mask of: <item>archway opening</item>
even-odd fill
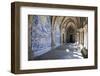
[[[69,42],[71,43],[75,43],[75,38],[73,34],[72,35],[71,33]]]
[[[69,26],[66,30],[66,43],[75,43],[75,28],[73,26]]]

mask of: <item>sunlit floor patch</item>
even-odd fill
[[[69,49],[66,49],[66,52],[69,52]]]

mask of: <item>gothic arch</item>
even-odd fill
[[[61,36],[62,40],[61,38],[62,42],[62,43],[73,42],[75,42],[75,35],[77,27],[75,23],[72,21],[67,21],[69,22],[64,25],[66,27],[62,28],[61,35]],[[71,36],[71,40],[70,38]]]
[[[66,42],[74,43],[76,38],[75,39],[76,29],[75,24],[74,24],[70,22],[71,23],[67,25],[66,30]]]

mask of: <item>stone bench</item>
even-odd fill
[[[88,51],[84,46],[81,50],[82,55],[84,58],[88,58]]]

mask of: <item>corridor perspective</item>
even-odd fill
[[[78,59],[89,58],[87,57],[88,53],[88,18],[86,17],[81,17],[65,16],[48,16],[44,15],[46,16],[38,15],[28,15],[28,60],[39,60],[62,59]]]

